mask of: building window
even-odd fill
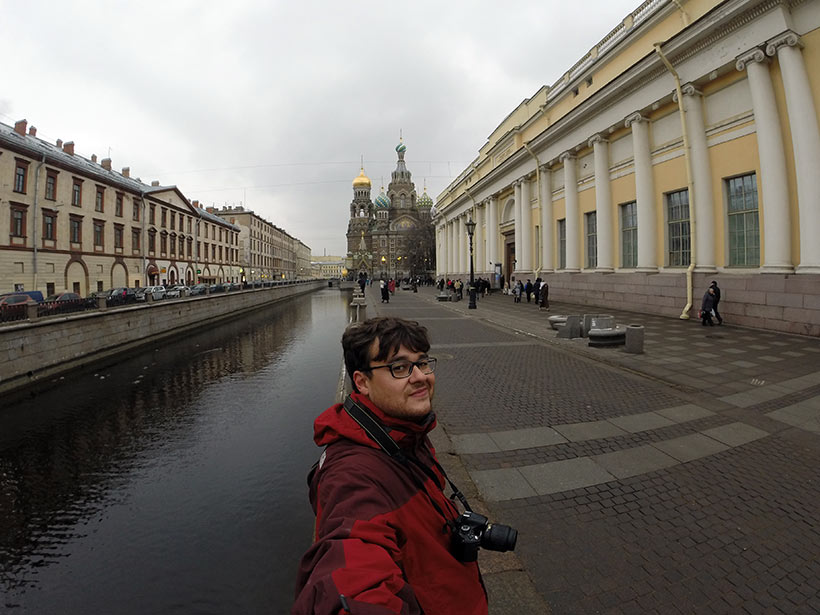
[[[760,253],[759,234],[758,199],[755,172],[747,175],[726,180],[727,187],[728,201],[729,266],[739,266],[754,267],[759,266]]]
[[[57,171],[48,170],[47,172],[45,194],[45,200],[56,200],[57,178]]]
[[[170,238],[170,255],[175,257],[176,253],[176,237],[177,236],[173,235]]]
[[[43,239],[53,241],[55,240],[56,220],[56,214],[48,212],[43,212]]]
[[[140,219],[140,203],[135,199],[133,199],[132,208],[132,220],[138,222]]]
[[[82,180],[74,177],[72,187],[72,199],[71,204],[75,206],[82,206]]]
[[[586,238],[586,268],[597,268],[597,212],[590,212],[585,214]]]
[[[180,236],[179,239],[179,254],[180,258],[184,257],[185,240],[184,237]]]
[[[74,244],[80,244],[82,241],[82,218],[77,216],[71,216],[70,221],[70,242]]]
[[[153,204],[151,204],[150,207],[149,222],[151,225],[155,225],[155,216],[156,206]]]
[[[167,252],[167,235],[163,233],[161,236],[160,241],[160,253],[164,256]]]
[[[187,230],[188,234],[191,234],[192,232],[192,218],[188,217],[187,222]]]
[[[93,223],[93,244],[96,249],[104,249],[104,222],[95,220]]]
[[[123,227],[119,225],[114,225],[114,245],[115,249],[122,250],[123,246]]]
[[[161,210],[161,227],[165,229],[167,222],[167,211],[164,207]]]
[[[139,254],[141,247],[141,233],[139,229],[132,229],[132,252]]]
[[[123,217],[123,195],[118,193],[116,196],[115,205],[115,216],[119,217]]]
[[[559,269],[566,269],[566,220],[561,218],[558,222],[557,232],[558,234],[559,260]]]
[[[16,159],[14,183],[14,192],[26,194],[26,191],[29,162],[21,159]]]
[[[100,212],[104,212],[104,188],[99,186],[96,187],[95,207],[95,211]]]
[[[621,223],[621,266],[625,268],[632,268],[637,267],[637,218],[636,201],[620,205]]]
[[[26,226],[26,207],[10,204],[11,212],[11,218],[10,235],[14,237],[25,238]]]
[[[148,250],[150,254],[155,253],[156,249],[156,231],[149,231],[148,236]]]
[[[176,216],[175,212],[172,211],[170,214],[170,226],[171,230],[175,230],[175,224]]]
[[[670,267],[688,266],[690,262],[690,224],[688,190],[682,190],[667,194],[668,228],[668,263]]]

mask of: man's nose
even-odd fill
[[[410,374],[410,380],[416,382],[421,380],[425,380],[427,375],[423,373],[421,369],[416,365],[414,363],[412,370]]]

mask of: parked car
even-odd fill
[[[174,285],[176,286],[166,287],[166,298],[178,298],[188,296],[190,292],[187,286],[181,285]]]
[[[27,305],[38,303],[28,295],[21,293],[13,293],[0,296],[0,321],[26,320],[27,316]]]
[[[12,295],[26,295],[32,300],[36,302],[42,302],[44,299],[42,292],[34,290],[36,291],[19,291],[11,292],[0,294],[0,299]]]
[[[41,303],[38,312],[42,316],[80,311],[86,310],[88,303],[76,293],[70,292],[62,292],[50,295]]]
[[[108,291],[106,299],[108,305],[124,305],[124,304],[136,302],[136,298],[135,289],[127,287],[117,287]]]
[[[139,287],[134,289],[135,291],[135,297],[136,301],[141,302],[146,300],[145,295],[146,287]]]
[[[210,286],[210,294],[225,292],[229,291],[229,284],[223,283],[217,283]]]
[[[160,300],[166,298],[166,290],[164,286],[149,286],[145,288],[145,295],[151,294],[153,300]]]
[[[190,289],[190,296],[206,295],[206,289],[210,286],[207,284],[202,283],[194,285]]]

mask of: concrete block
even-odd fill
[[[581,336],[581,332],[580,315],[569,315],[564,326],[559,329],[558,336],[559,338],[572,339],[577,338]]]

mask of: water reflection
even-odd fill
[[[295,559],[308,542],[312,518],[305,497],[304,474],[318,453],[311,443],[310,426],[314,416],[332,402],[341,358],[339,339],[346,320],[347,296],[329,288],[185,338],[165,341],[127,360],[66,379],[33,398],[3,408],[0,414],[0,585],[6,606],[20,612],[231,612],[276,612],[290,600]],[[282,565],[272,566],[272,553],[280,553]]]

